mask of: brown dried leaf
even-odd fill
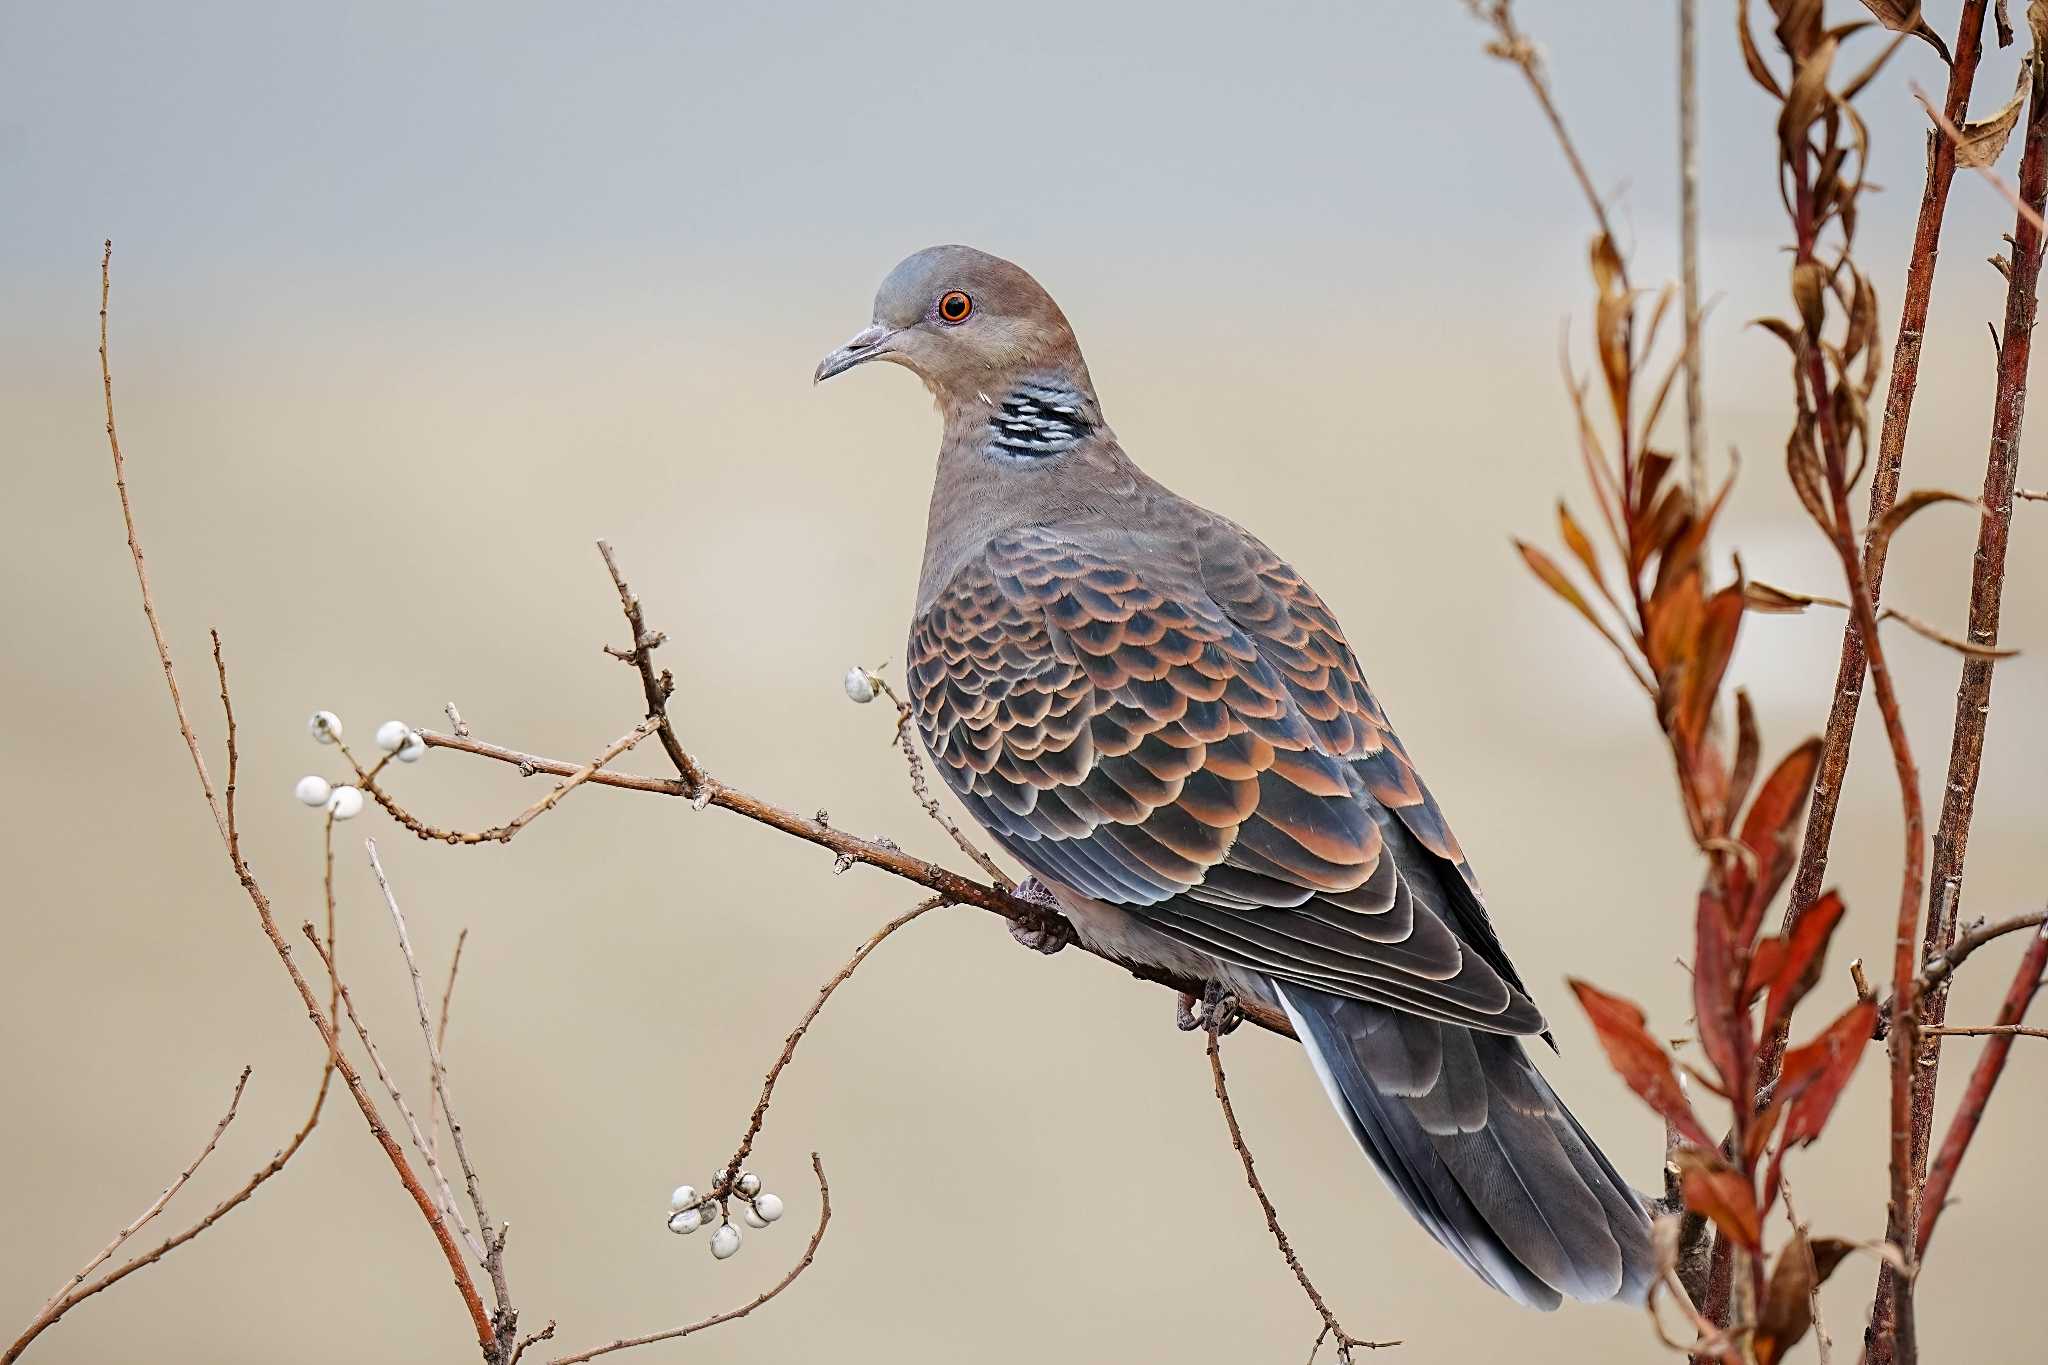
[[[1795,614],[1815,605],[1846,609],[1846,603],[1832,598],[1795,592],[1753,579],[1745,584],[1745,600],[1750,609],[1766,613]]]
[[[1908,519],[1930,506],[1942,503],[1960,503],[1973,506],[1980,506],[1976,499],[1961,493],[1937,489],[1915,489],[1899,497],[1870,532],[1866,549],[1867,555],[1880,559],[1887,553],[1891,538]]]
[[[1753,79],[1774,98],[1782,100],[1784,93],[1775,76],[1770,70],[1756,44],[1750,27],[1747,9],[1748,0],[1739,0],[1737,19],[1740,45],[1746,68]]]
[[[1788,1350],[1803,1339],[1812,1326],[1812,1295],[1855,1248],[1855,1244],[1839,1238],[1808,1239],[1801,1229],[1781,1252],[1773,1269],[1752,1340],[1757,1365],[1777,1365]]]
[[[1730,813],[1740,809],[1747,799],[1750,786],[1754,780],[1760,758],[1760,735],[1753,706],[1745,688],[1737,688],[1736,693],[1737,735],[1735,758],[1729,781],[1729,790],[1726,798],[1727,808]]]
[[[1669,1052],[1645,1030],[1643,1012],[1627,999],[1608,994],[1576,978],[1567,980],[1593,1027],[1612,1068],[1653,1110],[1670,1122],[1682,1138],[1706,1150],[1716,1145],[1693,1112],[1680,1085]]]
[[[1827,271],[1819,262],[1810,260],[1794,264],[1791,276],[1791,290],[1807,336],[1817,340],[1825,322],[1825,302],[1827,287]]]
[[[1682,1147],[1672,1157],[1680,1172],[1680,1189],[1687,1209],[1709,1217],[1731,1240],[1753,1253],[1761,1249],[1761,1215],[1749,1180],[1714,1152]]]
[[[2016,657],[2021,651],[1991,645],[1981,644],[1952,636],[1938,629],[1930,623],[1896,608],[1886,607],[1880,614],[1880,620],[1895,620],[1925,638],[1970,657],[1996,660]]]
[[[1616,650],[1632,673],[1636,673],[1636,666],[1628,649],[1596,612],[1591,604],[1554,561],[1545,552],[1517,538],[1514,544],[1529,568],[1545,585],[1571,606]]]
[[[1833,522],[1823,467],[1814,440],[1814,423],[1810,414],[1801,413],[1787,444],[1787,466],[1789,476],[1802,505],[1824,532],[1833,536]]]
[[[1619,608],[1607,584],[1596,552],[1589,538],[1561,498],[1556,507],[1561,536],[1567,547],[1586,571],[1597,589],[1610,604]]]
[[[2030,84],[2032,56],[2022,61],[2014,94],[2008,102],[1988,118],[1964,122],[1958,130],[1960,135],[1956,142],[1956,160],[1959,167],[1987,167],[1995,164],[2002,154],[2025,106]]]
[[[1950,52],[1944,41],[1922,18],[1920,0],[1864,0],[1865,6],[1884,27],[1894,32],[1920,37],[1935,48],[1945,62],[1953,62]]]

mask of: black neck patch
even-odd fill
[[[1026,380],[1005,396],[990,419],[987,452],[993,458],[1032,460],[1058,456],[1074,449],[1094,431],[1097,424],[1089,415],[1086,395],[1056,379]]]

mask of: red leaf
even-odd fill
[[[1865,1000],[1856,1002],[1811,1042],[1786,1053],[1779,1091],[1789,1107],[1783,1145],[1804,1145],[1818,1137],[1870,1040],[1878,1006],[1876,1001]]]
[[[1771,1036],[1790,1016],[1794,1008],[1818,980],[1824,963],[1826,947],[1846,908],[1839,894],[1832,890],[1823,894],[1801,917],[1784,946],[1781,960],[1769,980],[1769,999],[1763,1016],[1762,1035]]]
[[[1714,1154],[1682,1147],[1673,1157],[1680,1170],[1680,1189],[1687,1209],[1708,1216],[1728,1237],[1752,1253],[1761,1249],[1761,1216],[1749,1179]]]
[[[1699,895],[1696,913],[1696,947],[1693,965],[1694,1011],[1699,1038],[1726,1094],[1739,1095],[1750,1093],[1747,1078],[1749,1054],[1746,1012],[1738,1012],[1738,984],[1734,979],[1736,967],[1724,904],[1718,895],[1704,889]]]
[[[1772,1206],[1778,1189],[1780,1165],[1785,1153],[1794,1146],[1806,1145],[1818,1138],[1870,1039],[1879,1006],[1874,1000],[1859,1000],[1810,1042],[1785,1054],[1780,1082],[1772,1106],[1787,1110],[1784,1134],[1770,1165],[1765,1185],[1765,1208]]]
[[[1752,886],[1745,871],[1738,868],[1730,875],[1731,897],[1738,884],[1746,886],[1748,903],[1737,902],[1743,924],[1753,926],[1792,868],[1794,827],[1807,802],[1818,763],[1821,741],[1815,736],[1794,749],[1775,768],[1759,790],[1744,821],[1740,838],[1756,857],[1757,873]]]
[[[1709,1150],[1715,1144],[1693,1112],[1681,1088],[1668,1051],[1645,1031],[1643,1012],[1628,1000],[1602,992],[1584,981],[1570,979],[1570,985],[1591,1022],[1613,1069],[1652,1109],[1669,1121],[1686,1140]]]

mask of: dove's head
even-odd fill
[[[1004,388],[1013,378],[1032,373],[1062,373],[1085,389],[1088,380],[1071,328],[1056,303],[1028,273],[1010,262],[969,247],[948,245],[929,247],[905,259],[890,272],[877,292],[871,324],[821,361],[814,378],[820,382],[874,359],[900,364],[918,374],[939,399],[964,402]]]

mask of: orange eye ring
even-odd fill
[[[940,319],[950,324],[957,324],[966,320],[972,311],[972,301],[966,293],[958,290],[951,290],[941,296],[936,305],[936,312]]]

